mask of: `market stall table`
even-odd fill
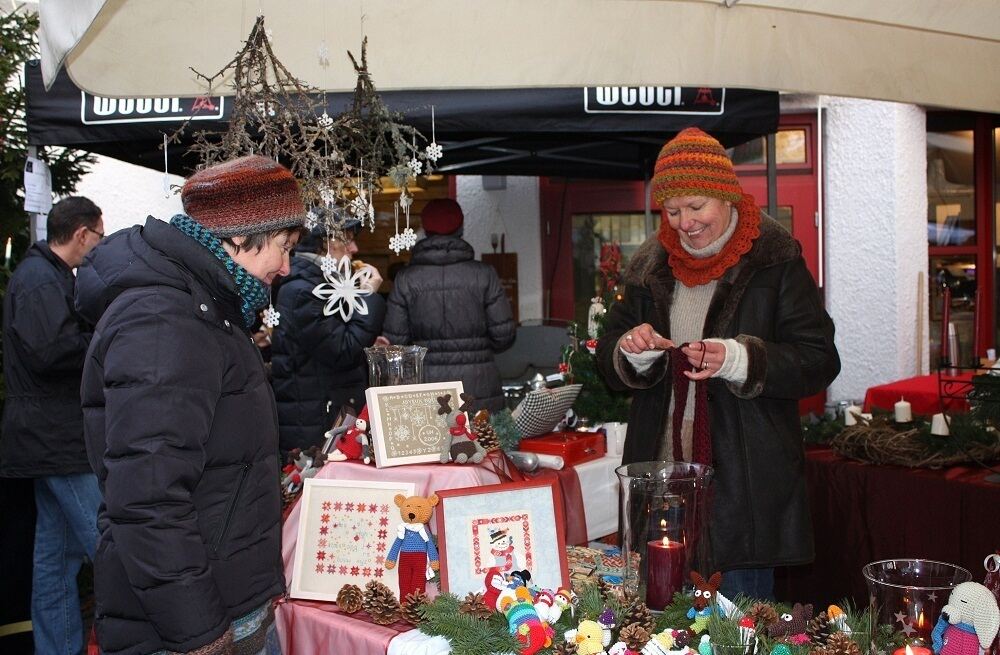
[[[918,469],[867,464],[842,458],[828,447],[810,447],[806,455],[806,470],[815,537],[816,556],[814,564],[779,570],[776,591],[779,599],[828,603],[850,598],[860,607],[868,604],[868,592],[860,569],[869,562],[892,558],[923,558],[959,564],[971,571],[975,581],[983,580],[983,558],[1000,548],[1000,485],[988,481],[991,471],[978,467],[959,466],[941,470]]]
[[[446,652],[440,640],[409,632],[411,626],[404,623],[380,626],[370,622],[364,614],[348,615],[338,611],[336,604],[290,599],[276,609],[276,621],[283,651],[289,655],[326,652],[333,650],[360,655],[381,655],[387,652],[426,653]],[[595,538],[617,531],[618,511],[617,481],[614,470],[620,463],[620,456],[611,455],[559,471],[542,470],[538,475],[558,477],[564,497],[572,498],[574,491],[566,489],[575,486],[580,497],[567,502],[568,533],[578,533],[577,542]],[[490,467],[479,465],[416,465],[379,469],[353,462],[328,463],[316,477],[355,480],[384,480],[388,478],[415,483],[417,495],[427,495],[437,490],[495,484],[502,481]],[[299,508],[294,507],[283,525],[283,557],[286,581],[290,581],[299,520]]]
[[[930,416],[942,411],[942,400],[945,411],[966,411],[968,406],[964,398],[946,397],[942,399],[941,390],[942,381],[953,381],[958,385],[970,385],[972,378],[972,371],[965,371],[939,378],[937,373],[904,379],[872,387],[867,390],[862,411],[870,412],[875,408],[892,412],[895,403],[901,399],[911,402],[913,414]],[[946,391],[946,396],[955,394]]]

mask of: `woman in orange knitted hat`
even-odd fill
[[[737,593],[760,598],[772,596],[774,566],[807,563],[814,557],[805,483],[797,400],[824,390],[841,370],[834,340],[834,328],[802,257],[800,245],[776,221],[761,213],[754,198],[743,192],[729,157],[718,141],[698,128],[687,128],[664,145],[656,162],[652,185],[653,200],[663,209],[660,230],[642,245],[625,271],[625,299],[612,307],[598,349],[599,366],[610,387],[633,391],[623,462],[663,459],[711,464],[715,470],[711,531],[711,566],[724,571],[722,592],[731,598]]]

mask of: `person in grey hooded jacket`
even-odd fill
[[[504,407],[500,375],[493,355],[508,349],[515,339],[515,325],[510,306],[495,270],[487,264],[475,260],[472,246],[462,238],[463,213],[457,202],[451,199],[434,199],[426,205],[421,215],[423,227],[427,236],[414,247],[410,264],[398,274],[390,294],[383,334],[393,344],[403,345],[414,344],[429,348],[424,364],[426,382],[462,380],[465,391],[475,398],[471,408],[498,411]]]

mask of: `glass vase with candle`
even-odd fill
[[[709,570],[709,563],[708,498],[713,470],[708,466],[683,462],[639,462],[620,466],[616,470],[620,484],[621,518],[622,533],[620,542],[625,553],[625,591],[642,597],[651,610],[661,610],[672,601],[674,594],[689,584],[689,575],[692,570]]]
[[[931,633],[941,611],[952,589],[959,583],[971,580],[971,573],[962,567],[938,561],[915,559],[894,559],[870,563],[862,569],[869,591],[872,622],[869,633],[874,636],[878,625],[891,625],[895,631],[903,633],[911,652],[899,648],[893,655],[930,655]]]
[[[420,346],[410,346],[390,345],[365,348],[365,353],[368,361],[369,379],[369,386],[376,387],[424,383],[423,361],[428,349]]]

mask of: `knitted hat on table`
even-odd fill
[[[713,197],[737,203],[742,197],[743,191],[737,178],[731,161],[719,141],[698,128],[692,127],[683,130],[662,147],[655,165],[652,181],[653,200],[660,206],[668,197],[699,196]]]
[[[192,175],[183,186],[181,194],[184,211],[219,238],[248,235],[303,225],[305,212],[296,180],[287,168],[267,157],[251,155],[208,167]]]

